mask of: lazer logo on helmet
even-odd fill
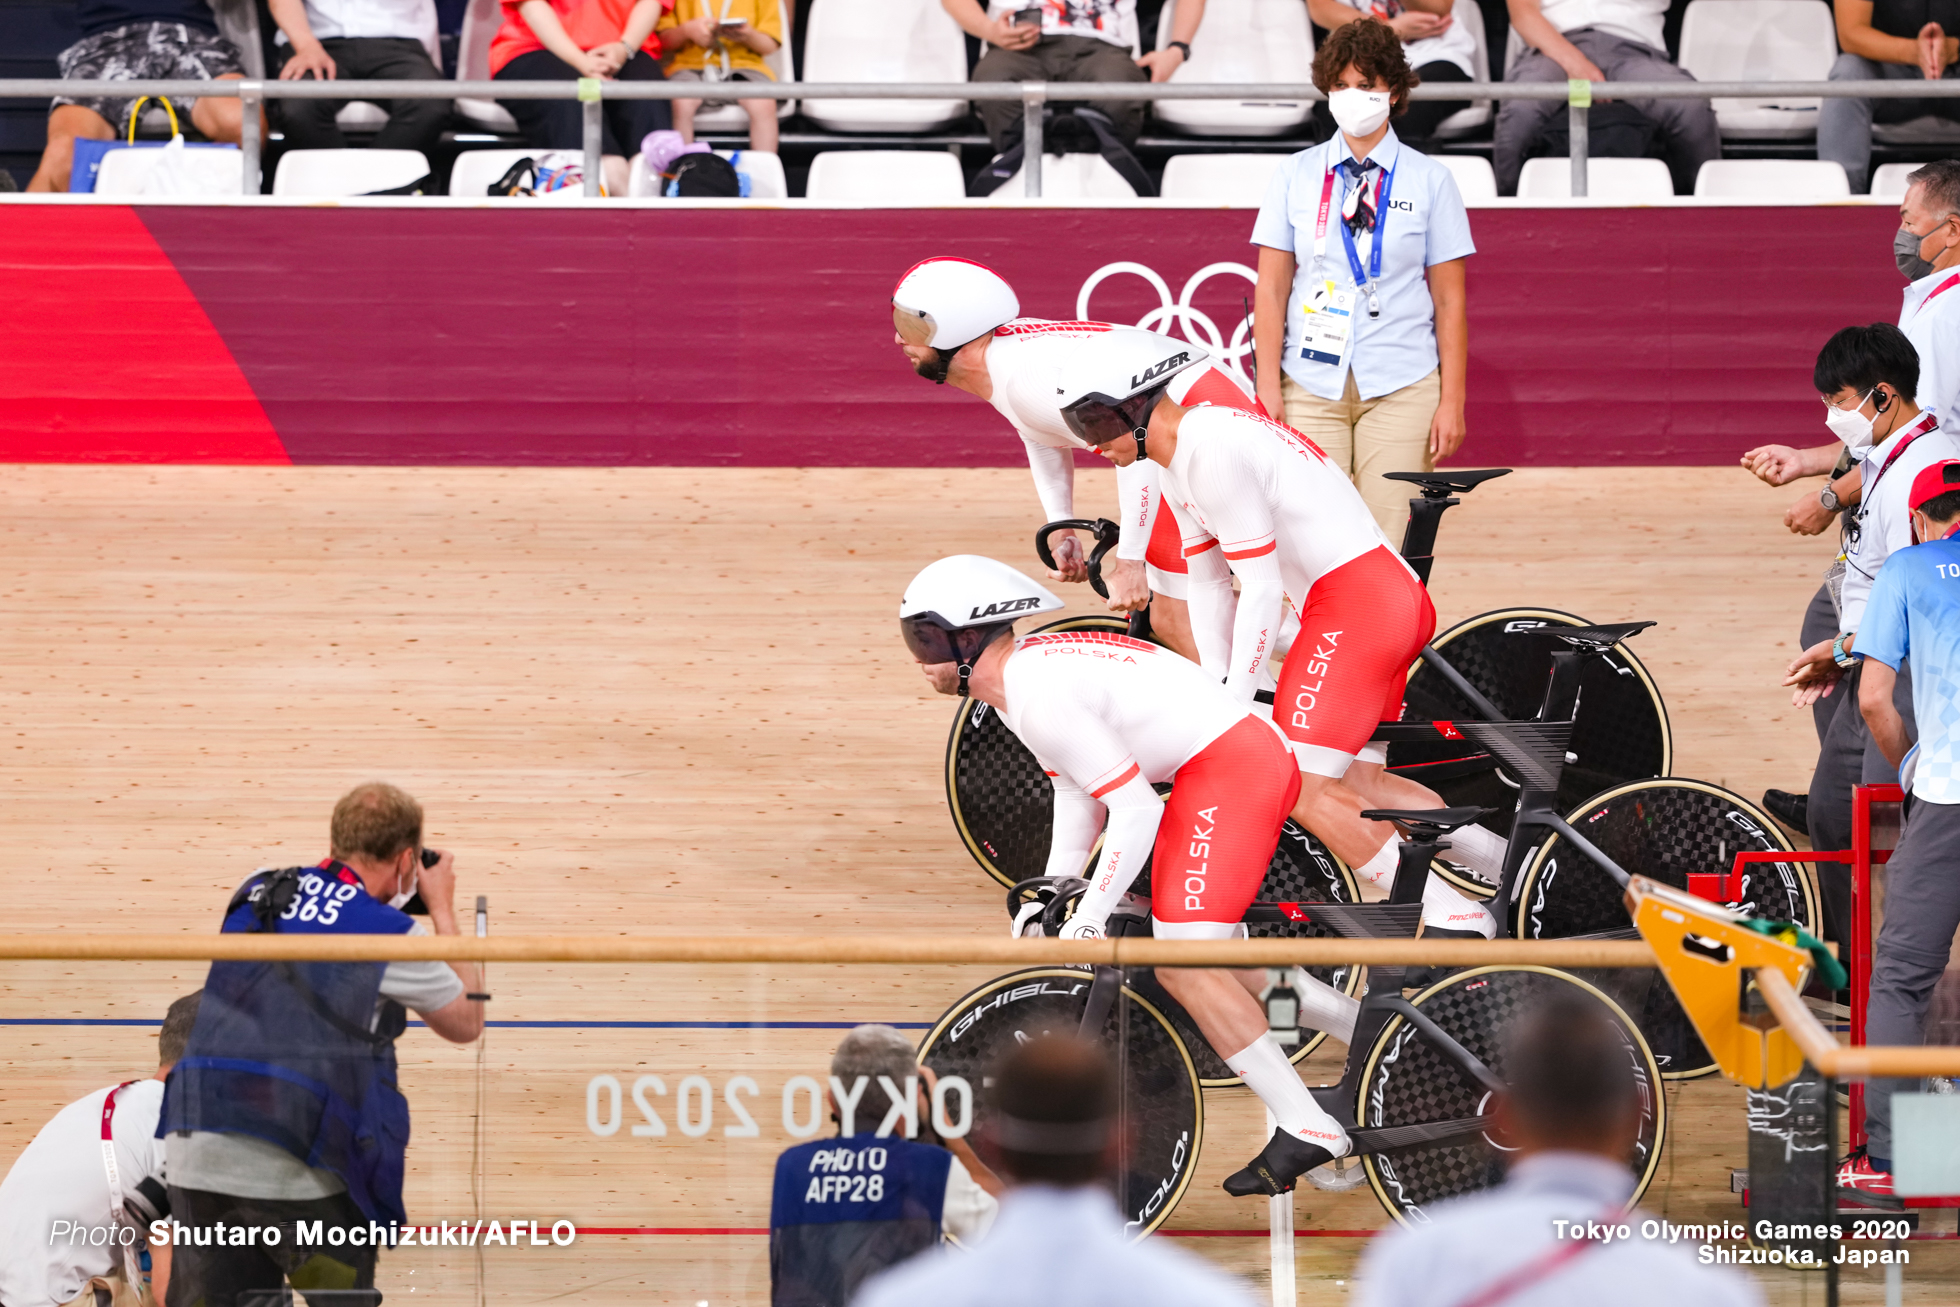
[[[969,620],[976,620],[984,617],[1005,615],[1024,611],[1038,607],[1042,600],[1038,595],[1024,598],[993,603],[982,608],[976,607],[971,611]]]
[[[1141,386],[1146,382],[1190,362],[1190,354],[1186,351],[1168,358],[1148,368],[1139,375],[1133,376],[1130,383],[1133,389]]]

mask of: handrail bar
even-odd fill
[[[0,960],[106,961],[191,961],[214,960],[577,962],[584,963],[736,963],[915,965],[925,964],[1187,966],[1507,965],[1528,964],[1573,968],[1637,968],[1657,965],[1652,949],[1641,940],[1256,939],[1205,941],[1128,938],[1109,940],[1020,939],[997,936],[784,935],[710,936],[507,935],[503,936],[293,934],[89,934],[53,933],[0,935]]]

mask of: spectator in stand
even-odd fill
[[[663,36],[654,31],[666,5],[662,0],[502,0],[504,20],[489,49],[492,78],[507,81],[566,81],[586,77],[608,80],[665,80],[658,60],[691,44],[705,46],[713,42],[713,20],[702,16],[676,24]],[[649,132],[671,128],[671,113],[665,100],[605,101],[603,105],[603,181],[608,195],[625,196],[628,184],[627,159]],[[530,148],[579,151],[583,144],[582,106],[574,99],[527,100],[500,100],[517,122]]]
[[[153,1077],[99,1090],[63,1108],[28,1144],[0,1183],[0,1302],[10,1307],[54,1307],[106,1289],[116,1302],[129,1302],[142,1282],[140,1260],[149,1255],[151,1302],[165,1302],[172,1248],[148,1245],[149,1223],[170,1216],[165,1177],[165,1147],[156,1130],[168,1074],[183,1054],[198,1011],[201,991],[172,1002],[158,1035],[158,1067]],[[113,1247],[106,1236],[73,1238],[62,1229],[99,1230],[113,1220],[117,1242]],[[105,1131],[114,1144],[116,1169],[112,1180],[103,1150]]]
[[[1414,71],[1417,83],[1466,83],[1474,81],[1475,33],[1468,27],[1456,24],[1452,15],[1455,0],[1328,0],[1307,0],[1312,23],[1331,32],[1362,17],[1372,16],[1387,24],[1403,44],[1406,62]],[[1425,150],[1437,127],[1448,117],[1471,106],[1469,101],[1411,101],[1398,123],[1397,134],[1404,142]],[[1316,105],[1315,116],[1323,131],[1332,133],[1334,123],[1324,102]]]
[[[1162,82],[1186,61],[1204,13],[1204,0],[1183,0],[1177,7],[1171,40],[1162,49],[1134,58],[1131,52],[1139,47],[1136,0],[994,0],[984,12],[978,0],[940,0],[947,11],[964,31],[988,46],[970,75],[974,82]],[[975,105],[998,157],[1020,140],[1024,111],[1019,101],[987,101]],[[1142,128],[1146,105],[1141,101],[1099,101],[1087,107],[1106,116],[1123,145],[1133,145]]]
[[[1505,79],[1512,82],[1615,81],[1693,81],[1692,77],[1672,63],[1666,54],[1663,27],[1670,0],[1507,0],[1511,22],[1527,48]],[[1626,102],[1659,127],[1677,193],[1692,193],[1701,164],[1720,157],[1720,141],[1712,103],[1703,99],[1637,100]],[[1500,104],[1494,130],[1494,163],[1500,194],[1514,195],[1527,152],[1549,120],[1565,112],[1565,101],[1509,101]]]
[[[996,1215],[1002,1184],[964,1139],[941,1140],[932,1124],[933,1072],[918,1065],[911,1043],[893,1026],[866,1023],[849,1032],[832,1055],[827,1101],[839,1135],[791,1147],[777,1161],[770,1224],[770,1261],[773,1307],[844,1307],[867,1278],[948,1238],[970,1246],[986,1234]],[[882,1086],[888,1081],[902,1096],[908,1083],[915,1086],[913,1116],[908,1118]],[[865,1184],[823,1183],[825,1176],[860,1177]],[[838,1102],[840,1091],[850,1100],[849,1109]]]
[[[242,80],[245,71],[236,49],[219,35],[215,17],[206,0],[79,0],[73,9],[82,38],[58,55],[59,74],[66,80]],[[125,137],[135,98],[77,98],[58,95],[53,101],[42,160],[27,187],[29,193],[68,190],[76,139],[109,140]],[[179,121],[209,141],[236,144],[241,140],[241,101],[234,97],[191,98],[187,116],[178,103]]]
[[[1290,157],[1277,169],[1251,236],[1259,248],[1254,323],[1259,400],[1269,414],[1308,436],[1351,478],[1389,541],[1400,541],[1408,519],[1409,490],[1382,473],[1426,470],[1455,453],[1464,439],[1467,359],[1466,258],[1475,251],[1461,194],[1447,168],[1402,144],[1389,121],[1406,107],[1415,78],[1392,29],[1366,17],[1333,30],[1317,52],[1312,73],[1341,129],[1328,142]]]
[[[443,74],[430,53],[437,48],[438,23],[434,0],[270,0],[270,10],[292,52],[279,73],[280,80],[442,80]],[[388,120],[370,143],[372,147],[428,152],[438,141],[450,113],[450,101],[435,99],[404,99],[387,103]],[[347,100],[286,99],[276,102],[288,148],[313,149],[345,148],[347,143],[334,119]]]
[[[1118,1120],[1116,1075],[1102,1047],[1064,1035],[1045,1035],[1018,1046],[1005,1058],[992,1082],[989,1132],[1009,1187],[989,1237],[972,1250],[944,1249],[923,1254],[869,1282],[853,1301],[857,1307],[1020,1307],[1030,1304],[1066,1304],[1070,1307],[1251,1307],[1244,1286],[1203,1260],[1158,1238],[1135,1242],[1109,1192],[1123,1144]]]
[[[775,78],[765,60],[782,45],[781,8],[773,0],[681,0],[675,9],[663,13],[656,27],[665,48],[674,49],[667,42],[684,43],[668,60],[665,72],[670,80],[774,82]],[[737,99],[750,120],[749,149],[774,153],[778,147],[778,102],[768,99]],[[691,99],[672,101],[673,123],[686,142],[692,142],[694,117],[704,101]],[[681,11],[695,12],[709,24],[707,42],[696,42],[691,34],[682,35]]]
[[[1951,14],[1949,6],[1928,0],[1835,0],[1834,15],[1841,53],[1828,74],[1831,81],[1941,80],[1955,76],[1960,43],[1932,18],[1935,9]],[[1841,164],[1853,193],[1865,193],[1869,184],[1872,123],[1899,123],[1929,115],[1960,121],[1960,100],[1831,98],[1822,101],[1817,132],[1817,158]]]

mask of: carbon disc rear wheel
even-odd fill
[[[1510,1029],[1521,1018],[1560,994],[1577,994],[1602,1005],[1622,1037],[1639,1086],[1640,1122],[1630,1167],[1636,1186],[1627,1206],[1635,1204],[1654,1176],[1666,1134],[1666,1106],[1659,1069],[1637,1026],[1617,1003],[1596,987],[1571,974],[1537,966],[1475,968],[1452,976],[1412,999],[1414,1005],[1503,1080]],[[1394,1016],[1369,1046],[1355,1106],[1358,1125],[1371,1127],[1420,1124],[1488,1115],[1490,1094],[1406,1017]],[[1392,1152],[1363,1154],[1362,1161],[1370,1185],[1393,1218],[1404,1224],[1425,1224],[1435,1203],[1497,1185],[1503,1178],[1505,1147],[1485,1132]]]
[[[1118,1135],[1128,1143],[1115,1191],[1130,1235],[1141,1239],[1163,1223],[1188,1188],[1203,1135],[1203,1104],[1197,1073],[1185,1045],[1163,1012],[1126,984],[1105,1023],[1101,1039],[1118,1068],[1120,1091]],[[920,1043],[918,1059],[938,1076],[960,1075],[974,1088],[973,1123],[977,1127],[986,1121],[991,1105],[983,1087],[999,1061],[1018,1044],[1051,1033],[1073,1035],[1078,1030],[1094,978],[1088,969],[1038,968],[1009,973],[980,986],[949,1008]]]
[[[1737,852],[1789,852],[1793,847],[1775,822],[1743,797],[1705,782],[1668,778],[1626,783],[1594,796],[1572,810],[1567,822],[1627,872],[1685,890],[1689,872],[1729,872]],[[1520,876],[1513,921],[1519,938],[1557,939],[1632,928],[1619,883],[1555,832],[1529,855]],[[1749,863],[1735,905],[1750,915],[1792,921],[1814,934],[1819,930],[1818,897],[1810,867],[1800,862]],[[1666,1078],[1685,1080],[1718,1069],[1668,986],[1657,984],[1636,1016]]]
[[[1564,810],[1617,783],[1668,774],[1672,763],[1671,731],[1663,700],[1646,668],[1624,645],[1586,661],[1569,750],[1575,758],[1562,773],[1558,804]],[[1550,627],[1589,626],[1584,619],[1556,609],[1518,608],[1487,612],[1455,625],[1435,638],[1431,646],[1510,720],[1528,720],[1539,713],[1550,678],[1554,637],[1532,634]],[[1482,823],[1500,835],[1508,835],[1517,794],[1473,742],[1441,740],[1391,744],[1389,769],[1434,789],[1447,805],[1487,806],[1499,811]],[[1419,658],[1410,669],[1403,721],[1477,720],[1479,715],[1441,673]],[[1435,870],[1469,894],[1489,898],[1495,887],[1440,862]]]

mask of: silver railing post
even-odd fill
[[[1045,151],[1044,122],[1047,87],[1046,82],[1031,82],[1021,85],[1024,110],[1024,166],[1024,196],[1036,199],[1042,195],[1042,164]]]
[[[256,195],[262,192],[261,164],[262,142],[261,134],[262,84],[257,81],[245,81],[240,83],[241,121],[241,195]]]
[[[603,123],[602,82],[596,78],[580,78],[578,85],[578,97],[582,109],[583,181],[583,195],[589,199],[601,196]]]
[[[1584,197],[1588,195],[1589,134],[1589,111],[1592,101],[1592,82],[1585,79],[1569,79],[1568,94],[1570,177],[1570,192],[1573,197]]]

